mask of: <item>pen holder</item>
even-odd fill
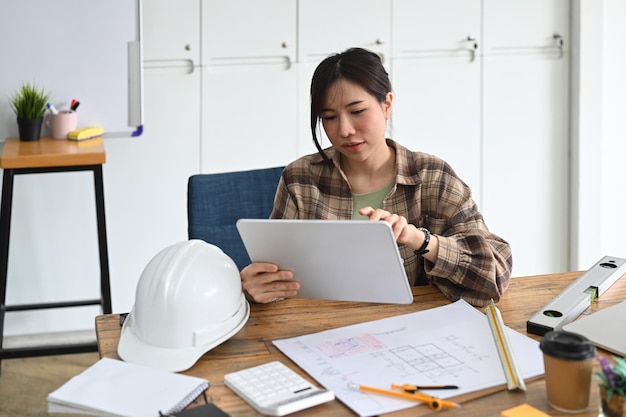
[[[55,139],[68,139],[68,133],[76,129],[77,125],[77,113],[72,111],[64,111],[56,114],[49,114],[45,122],[46,126],[51,130],[51,136]]]

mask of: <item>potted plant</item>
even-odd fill
[[[43,88],[40,88],[34,83],[27,82],[22,84],[10,99],[11,106],[16,114],[20,139],[26,141],[37,141],[40,137],[43,118],[50,96]]]
[[[626,358],[623,358],[614,356],[612,360],[599,354],[598,359],[601,366],[599,371],[594,374],[594,378],[599,381],[600,394],[602,415],[608,417],[626,417]]]

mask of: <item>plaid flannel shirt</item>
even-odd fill
[[[403,245],[398,245],[411,286],[433,284],[450,300],[455,301],[461,298],[476,306],[485,306],[492,298],[497,302],[508,287],[512,266],[512,253],[508,243],[488,230],[483,218],[471,196],[471,191],[446,162],[435,156],[420,152],[412,152],[388,138],[387,145],[395,149],[397,170],[395,184],[383,201],[383,209],[405,217],[408,222],[418,227],[425,227],[439,239],[438,259],[434,264],[414,254],[413,250]],[[346,177],[340,167],[340,154],[331,147],[324,151],[333,164],[326,163],[318,153],[299,158],[286,167],[279,182],[271,218],[296,219],[351,219],[353,211],[352,193]]]

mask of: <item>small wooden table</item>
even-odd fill
[[[0,359],[68,353],[89,352],[98,350],[96,343],[89,343],[28,347],[6,349],[2,348],[5,312],[16,311],[83,306],[100,304],[104,314],[111,313],[111,302],[103,184],[102,165],[107,160],[102,138],[96,138],[80,142],[43,137],[37,141],[21,141],[17,138],[10,138],[5,141],[0,160],[0,168],[4,169],[3,176],[2,197],[0,211]],[[60,172],[69,172],[71,171],[93,171],[94,178],[100,269],[100,297],[96,299],[49,303],[15,305],[5,306],[6,294],[13,188],[15,175]]]
[[[436,288],[429,286],[413,287],[414,303],[409,305],[387,305],[363,303],[292,299],[270,304],[252,304],[249,321],[235,336],[206,354],[185,374],[203,377],[210,381],[209,395],[211,400],[231,416],[259,416],[256,412],[223,384],[223,376],[229,372],[275,360],[279,360],[310,380],[303,371],[286,357],[272,344],[273,340],[299,336],[329,329],[419,311],[449,303]],[[505,386],[464,395],[454,399],[463,404],[463,408],[442,410],[443,415],[453,417],[465,416],[496,417],[505,409],[527,403],[553,416],[597,416],[599,403],[597,383],[592,382],[591,401],[587,412],[579,414],[566,414],[551,408],[547,402],[544,378],[527,381],[527,392],[507,391]],[[526,321],[583,273],[571,272],[567,273],[533,276],[512,279],[510,286],[502,300],[498,303],[505,325],[526,335]],[[100,357],[118,358],[117,349],[121,331],[119,314],[97,316],[96,329]],[[626,299],[626,278],[622,277],[582,314],[588,314]],[[337,400],[294,414],[298,416],[354,416],[353,412]],[[422,416],[436,413],[424,405],[388,414],[390,416]],[[540,336],[527,334],[534,339],[541,340]]]

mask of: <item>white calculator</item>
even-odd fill
[[[273,416],[282,416],[330,401],[335,398],[334,393],[328,390],[317,388],[290,368],[278,361],[268,363],[227,374],[223,377],[225,385],[246,401],[261,414]]]

